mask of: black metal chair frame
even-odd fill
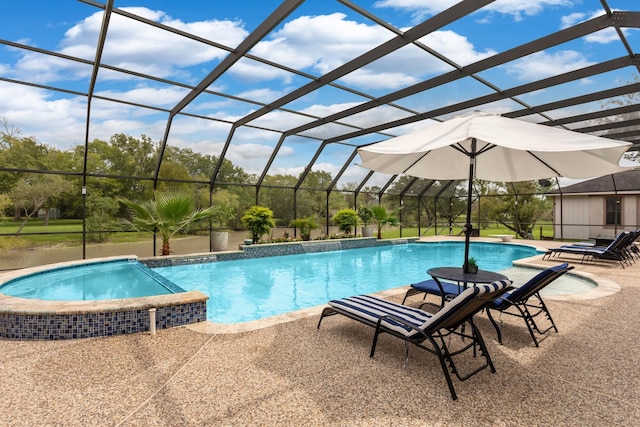
[[[513,301],[508,296],[500,301],[498,308],[491,304],[487,306],[487,315],[495,329],[498,337],[498,342],[502,345],[502,334],[499,326],[491,313],[493,311],[498,311],[502,314],[523,318],[536,347],[548,336],[547,333],[553,329],[557,333],[558,329],[550,313],[539,292],[545,287],[562,275],[574,268],[572,265],[567,267],[552,273],[533,287],[525,294]],[[543,330],[536,321],[536,318],[543,314],[551,325]],[[508,311],[513,307],[516,311]]]
[[[472,301],[465,305],[456,316],[443,322],[435,324],[432,328],[420,329],[415,325],[393,315],[382,316],[375,322],[335,307],[326,307],[322,312],[317,326],[318,330],[324,317],[340,314],[367,325],[376,328],[369,357],[374,357],[379,335],[385,333],[403,339],[405,343],[405,367],[408,358],[409,344],[436,355],[438,358],[448,386],[452,399],[456,401],[457,397],[449,370],[461,381],[465,381],[488,367],[492,373],[496,372],[495,368],[481,334],[473,321],[473,316],[513,287],[509,286],[499,291],[479,295]],[[485,363],[468,373],[461,374],[454,361],[454,357],[472,349],[475,358],[479,350],[480,355],[485,358]],[[392,319],[420,333],[409,338],[385,326],[383,322],[386,319]],[[445,341],[445,337],[458,336],[464,340],[469,338],[470,342],[459,349],[451,351]],[[471,327],[468,333],[462,326],[467,324]],[[426,340],[430,343],[431,347],[423,345]],[[424,305],[423,304],[419,306],[420,310]]]
[[[634,231],[632,232],[622,232],[608,247],[572,245],[549,249],[543,256],[543,259],[563,254],[582,255],[581,263],[588,262],[597,259],[618,261],[624,269],[626,265],[630,265],[635,261],[632,253],[636,248],[630,248],[640,236],[640,232]]]

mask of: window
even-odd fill
[[[621,197],[606,197],[605,202],[606,215],[605,222],[605,226],[620,226],[622,222],[621,219],[622,206],[622,201]]]

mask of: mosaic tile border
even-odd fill
[[[150,313],[148,309],[139,308],[130,310],[118,310],[86,313],[66,314],[47,313],[31,314],[4,312],[0,313],[0,336],[4,338],[26,340],[50,340],[100,337],[150,331]],[[161,307],[156,308],[156,329],[160,329],[202,322],[206,320],[206,298],[200,301]]]
[[[188,256],[182,256],[178,255],[159,258],[155,257],[140,259],[140,262],[151,268],[155,268],[171,266],[246,259],[312,253],[363,248],[367,247],[414,243],[418,240],[418,237],[379,240],[375,237],[339,239],[281,243],[250,245],[240,245],[240,251],[234,251],[214,253],[192,254]]]

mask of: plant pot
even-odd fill
[[[477,274],[478,272],[478,266],[476,265],[468,265],[468,272],[471,274]]]
[[[229,233],[226,231],[215,231],[211,233],[211,246],[213,252],[222,251],[227,251],[228,247]]]
[[[250,245],[254,242],[253,241],[252,239],[244,239],[244,245]]]
[[[368,226],[363,226],[361,230],[362,234],[362,237],[372,237],[374,232],[374,227],[371,225],[366,225]]]

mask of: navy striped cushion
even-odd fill
[[[500,290],[512,285],[510,280],[498,281],[491,284],[474,286],[470,287],[449,302],[434,315],[419,309],[402,305],[367,295],[356,296],[330,301],[329,305],[375,323],[383,316],[390,315],[400,318],[418,329],[424,330],[431,327],[436,327],[454,315],[468,303],[479,295]],[[384,319],[383,322],[385,327],[407,337],[420,334],[413,329],[392,319]]]
[[[516,302],[533,287],[537,286],[541,281],[546,280],[549,276],[558,272],[568,267],[568,263],[563,263],[543,270],[537,274],[523,285],[510,292],[503,294],[504,295],[493,302],[492,307],[499,307],[507,300],[512,302]],[[509,304],[505,305],[509,307]]]
[[[375,323],[381,317],[387,315],[393,315],[417,327],[427,321],[432,315],[427,312],[367,295],[360,295],[337,300],[329,301],[329,305],[354,314]],[[396,331],[405,336],[410,336],[416,333],[413,329],[391,319],[385,319],[384,322],[386,328]]]
[[[436,281],[432,279],[430,279],[415,284],[411,284],[411,287],[415,289],[429,294],[440,295],[441,291]],[[456,284],[441,281],[442,289],[445,294],[454,295],[459,294],[463,287]]]
[[[438,325],[444,322],[454,315],[468,303],[478,296],[484,294],[499,291],[511,285],[513,281],[507,280],[502,280],[487,284],[479,284],[475,286],[470,286],[456,297],[445,304],[443,308],[433,315],[430,319],[420,326],[420,329],[424,330]]]

